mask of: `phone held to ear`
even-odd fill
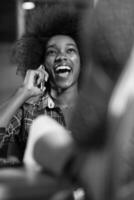
[[[35,85],[39,88],[41,88],[39,89],[43,91],[46,92],[44,91],[50,92],[49,76],[49,75],[48,71],[47,71],[45,66],[43,65],[42,65],[37,69],[38,71],[38,72],[35,76]]]
[[[40,80],[40,84],[38,86],[40,89],[46,93],[48,98],[47,99],[47,105],[49,108],[53,108],[55,105],[55,104],[52,98],[51,97],[50,92],[51,94],[51,87],[49,81],[49,72],[47,71],[45,66],[43,65],[42,64],[39,68],[39,69],[41,72],[42,75],[43,73],[43,78],[41,82]],[[40,79],[39,74],[36,81],[38,84],[38,79]]]

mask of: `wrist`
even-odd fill
[[[31,96],[29,91],[26,87],[22,86],[18,89],[17,94],[25,101],[31,97]]]

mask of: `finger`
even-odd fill
[[[40,87],[41,92],[43,89],[43,82],[41,82]]]
[[[47,82],[49,77],[49,75],[47,71],[45,70],[45,66],[43,65],[39,65],[41,66],[37,69],[40,70],[44,75],[45,82]]]
[[[45,81],[41,81],[39,85],[38,84],[38,88],[42,91],[40,92],[43,92],[43,94],[46,89],[45,85]]]
[[[42,89],[41,91],[41,88],[37,87],[34,89],[36,95],[39,96],[43,94],[44,93]]]
[[[42,65],[41,64],[38,68],[38,70],[40,70],[44,69],[44,66]]]
[[[45,75],[45,82],[47,82],[49,77],[49,74],[46,70],[44,64],[43,67]]]
[[[41,81],[40,88],[42,92],[45,92],[46,88],[45,85],[45,81],[43,81],[42,83]]]
[[[40,87],[41,91],[43,91],[44,92],[46,88],[45,85],[45,83],[43,82],[41,82]]]
[[[43,92],[44,93],[46,89],[45,85],[42,90]]]
[[[36,69],[43,72],[45,71],[45,66],[44,65],[40,65],[39,68]]]
[[[38,87],[41,83],[42,82],[44,81],[45,77],[44,73],[42,73],[42,72],[38,70],[36,74],[38,75],[37,82]]]
[[[49,75],[45,70],[45,82],[47,82],[49,77]]]

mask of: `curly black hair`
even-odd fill
[[[26,27],[26,31],[24,35],[17,41],[14,47],[13,54],[13,59],[12,59],[17,66],[17,71],[21,73],[21,74],[25,74],[26,70],[29,69],[35,69],[40,65],[43,63],[45,55],[45,50],[46,44],[49,38],[55,35],[61,34],[63,35],[67,35],[74,39],[78,47],[80,55],[81,55],[80,50],[80,41],[79,37],[80,29],[80,25],[79,27],[81,16],[81,11],[72,7],[68,7],[62,4],[57,4],[52,6],[46,7],[39,7],[32,12],[27,22]]]

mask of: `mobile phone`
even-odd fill
[[[39,75],[40,74],[36,74],[35,77],[35,85],[42,90],[43,90],[45,86],[46,89],[44,90],[48,92],[49,90],[50,92],[50,88],[49,79],[48,77],[47,81],[45,80],[41,82],[39,83],[41,84],[36,84],[38,83]],[[43,65],[42,65],[37,69],[44,71],[45,74],[47,74],[45,75],[49,77],[49,73],[47,69],[46,71],[46,67]]]

